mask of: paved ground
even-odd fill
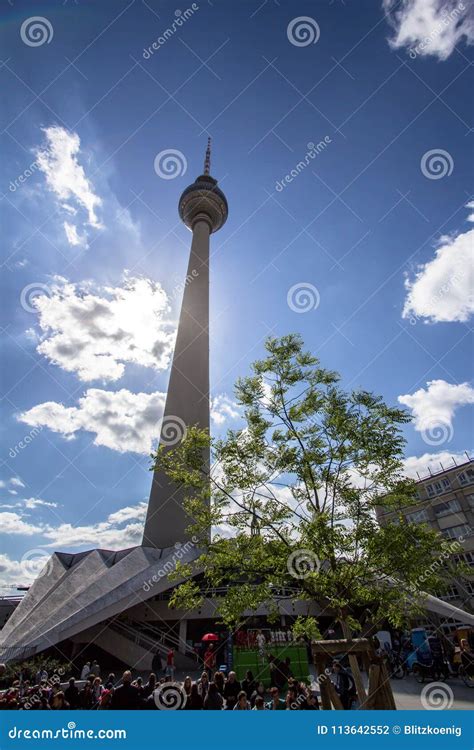
[[[421,701],[421,697],[423,690],[428,704],[445,705],[453,709],[474,710],[474,688],[469,688],[458,678],[453,678],[443,683],[424,682],[421,686],[413,677],[409,676],[399,680],[392,680],[391,683],[398,709],[420,709],[424,707]]]

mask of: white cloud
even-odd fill
[[[167,296],[160,284],[145,278],[125,277],[122,286],[96,288],[90,283],[74,284],[61,277],[55,277],[48,293],[35,298],[34,303],[39,315],[39,323],[43,336],[37,350],[57,365],[67,371],[76,373],[82,381],[100,380],[114,381],[123,376],[125,362],[161,370],[167,368],[174,341],[174,334],[164,316],[169,311]]]
[[[442,451],[435,454],[430,453],[426,453],[419,457],[415,456],[407,457],[404,462],[405,472],[407,476],[414,479],[418,479],[418,474],[422,479],[430,473],[438,472],[443,469],[451,468],[456,465],[459,465],[467,461],[467,457],[465,453],[454,454],[447,451]]]
[[[3,534],[14,534],[30,536],[36,534],[41,533],[42,529],[41,525],[34,525],[26,521],[24,521],[21,515],[15,512],[5,511],[7,512],[0,512],[0,529]]]
[[[109,515],[105,521],[83,526],[74,526],[68,523],[62,524],[55,528],[50,528],[43,534],[49,541],[46,546],[61,549],[82,546],[89,546],[112,549],[121,549],[141,543],[144,521],[147,510],[147,502],[141,502],[136,505],[123,508]],[[132,522],[120,527],[126,521]]]
[[[87,223],[94,228],[102,228],[96,212],[102,203],[101,198],[96,195],[92,185],[79,161],[80,147],[80,139],[77,133],[70,132],[60,126],[43,128],[47,143],[36,151],[36,156],[39,167],[46,177],[46,182],[51,191],[55,193],[61,205],[69,213],[74,214],[78,207],[82,207],[87,212]],[[73,205],[69,203],[72,199]]]
[[[25,485],[22,480],[18,477],[13,477],[10,479],[10,483],[14,486],[23,488],[26,486]]]
[[[474,11],[471,0],[383,0],[383,7],[387,19],[394,30],[394,36],[390,41],[390,45],[396,49],[403,47],[410,49],[410,55],[413,59],[418,56],[434,56],[443,61],[450,56],[459,41],[464,39],[468,45],[474,43]]]
[[[466,204],[466,208],[470,209],[473,212],[468,215],[467,220],[470,222],[474,222],[474,201],[470,201]]]
[[[27,498],[22,501],[25,508],[29,509],[33,509],[40,506],[45,507],[53,508],[57,508],[58,504],[53,502],[45,501],[41,499],[37,498]]]
[[[437,426],[445,426],[452,430],[452,420],[457,409],[461,406],[474,403],[474,389],[468,383],[456,384],[451,384],[443,380],[428,381],[426,389],[421,388],[413,394],[399,395],[398,401],[412,410],[414,421],[414,426],[416,430],[421,432],[433,429]]]
[[[21,561],[12,559],[6,554],[0,554],[0,588],[11,594],[13,589],[18,585],[27,585],[32,583],[35,577],[35,571],[29,570],[29,566],[23,565]]]
[[[80,237],[76,226],[67,222],[63,224],[67,239],[70,245],[77,246],[88,247],[87,239],[84,235]]]
[[[229,420],[233,420],[237,419],[241,416],[236,403],[225,394],[220,394],[211,399],[211,418],[214,423],[219,426]]]
[[[159,436],[159,420],[162,416],[166,394],[159,392],[150,393],[132,393],[124,388],[116,392],[97,389],[88,389],[75,407],[68,407],[56,402],[44,402],[17,416],[19,420],[33,426],[43,426],[61,434],[67,439],[72,439],[77,431],[84,430],[95,434],[94,444],[122,452],[130,451],[147,454],[151,452],[154,440]]]
[[[51,401],[39,404],[16,416],[18,420],[34,427],[46,427],[60,434],[66,439],[73,439],[80,430],[95,434],[94,444],[122,452],[132,451],[138,453],[149,454],[158,440],[160,431],[160,420],[163,415],[166,394],[161,392],[145,393],[133,393],[125,389],[113,391],[92,388],[87,390],[76,406],[68,407],[60,403]],[[220,394],[213,403],[212,412],[213,421],[220,426],[228,419],[235,419],[240,417],[235,405],[225,394]]]
[[[434,259],[419,267],[414,280],[405,280],[407,296],[402,314],[404,318],[417,317],[424,318],[430,322],[466,322],[474,312],[474,229],[454,236],[441,236]],[[474,221],[474,213],[468,219]]]

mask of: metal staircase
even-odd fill
[[[198,667],[196,656],[194,650],[186,643],[182,641],[171,631],[166,631],[150,623],[118,620],[113,620],[109,622],[108,627],[112,630],[132,641],[137,645],[151,653],[160,655],[165,663],[168,652],[171,646],[175,651],[175,663],[178,668],[189,668],[194,670]]]

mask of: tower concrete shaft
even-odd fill
[[[210,235],[226,222],[228,210],[225,196],[217,186],[217,181],[209,175],[210,163],[210,144],[208,143],[204,173],[182,193],[179,204],[180,217],[193,233],[190,256],[163,419],[161,425],[160,446],[172,448],[179,442],[188,426],[196,425],[203,429],[210,429],[209,347],[209,257]],[[170,547],[189,538],[186,530],[192,521],[185,512],[183,506],[184,493],[161,469],[154,472],[142,544],[146,546],[161,548]],[[208,449],[203,456],[204,466],[209,466],[210,457]]]

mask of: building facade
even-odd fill
[[[474,611],[474,460],[467,457],[465,462],[459,465],[453,458],[453,464],[447,467],[442,466],[438,472],[430,472],[428,476],[418,478],[416,492],[417,500],[415,504],[404,509],[402,514],[409,523],[426,523],[439,532],[448,540],[453,542],[452,561],[469,566],[472,570],[472,575],[453,580],[445,594],[441,598],[467,611]],[[379,523],[383,525],[399,518],[400,512],[380,509],[377,514]]]

